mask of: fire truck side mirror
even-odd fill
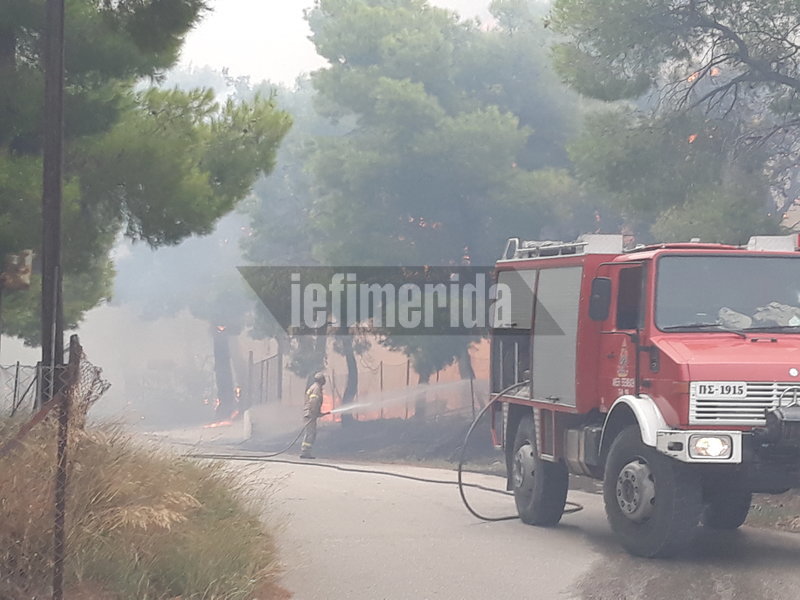
[[[594,321],[605,321],[609,315],[611,300],[611,279],[604,277],[595,277],[592,282],[589,309],[589,316]]]

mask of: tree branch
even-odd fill
[[[762,61],[753,58],[745,41],[731,28],[700,13],[694,9],[694,23],[699,27],[717,31],[721,33],[737,47],[736,57],[743,63],[762,76],[763,80],[782,84],[793,89],[800,91],[800,80],[772,69]]]

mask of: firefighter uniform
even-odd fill
[[[321,374],[317,374],[313,384],[307,389],[304,407],[305,432],[302,444],[301,458],[314,458],[311,454],[311,450],[316,439],[317,429],[317,420],[321,415],[323,396],[323,388],[325,381],[325,377]]]

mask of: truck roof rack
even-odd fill
[[[800,234],[796,233],[780,236],[755,236],[751,237],[747,245],[743,247],[749,250],[771,251],[782,252],[795,252],[800,250]]]
[[[504,252],[500,260],[502,262],[540,258],[589,254],[619,254],[623,252],[623,236],[615,234],[588,234],[580,237],[578,241],[573,242],[551,241],[538,241],[522,240],[518,238],[509,238]]]
[[[732,245],[715,243],[689,242],[671,242],[669,243],[660,243],[644,245],[639,245],[635,247],[625,250],[626,253],[630,253],[645,252],[663,249],[682,250],[723,250],[738,249],[741,247]]]

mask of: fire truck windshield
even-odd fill
[[[695,255],[691,256],[664,256],[658,261],[655,306],[655,324],[661,331],[724,331],[728,330],[777,331],[788,333],[800,333],[800,257]]]

